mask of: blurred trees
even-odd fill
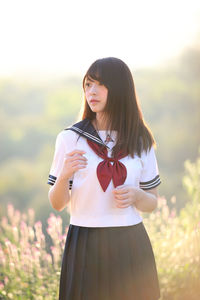
[[[22,210],[32,206],[36,212],[36,219],[46,219],[52,209],[48,201],[47,194],[50,187],[46,184],[53,155],[56,136],[60,131],[76,121],[83,98],[82,87],[82,79],[76,77],[44,82],[39,82],[5,79],[0,79],[0,116],[1,120],[0,135],[0,164],[1,168],[0,179],[0,193],[2,208],[4,208],[6,203],[11,202],[18,208]],[[184,206],[188,199],[182,184],[182,178],[184,174],[184,161],[188,159],[193,160],[197,157],[199,144],[200,112],[200,87],[199,83],[200,75],[200,50],[194,47],[185,51],[179,59],[159,69],[144,69],[133,71],[133,75],[137,91],[145,119],[153,132],[157,143],[157,159],[162,183],[159,188],[160,195],[165,195],[167,199],[176,194],[177,201],[177,209],[180,210]],[[65,211],[61,213],[67,224],[68,218]]]
[[[184,172],[184,161],[189,158],[193,160],[197,157],[200,138],[199,128],[200,128],[200,61],[200,48],[193,48],[185,50],[180,58],[174,61],[167,66],[161,68],[156,70],[141,70],[135,73],[136,82],[136,86],[145,118],[152,129],[157,142],[157,155],[160,173],[163,184],[160,187],[161,194],[169,198],[173,195],[176,195],[178,200],[177,204],[178,208],[182,208],[188,199],[183,188],[181,179]]]

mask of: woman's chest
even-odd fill
[[[78,170],[74,175],[74,181],[85,182],[86,180],[89,185],[91,179],[91,183],[93,178],[97,176],[97,169],[98,165],[104,161],[106,161],[106,162],[107,167],[109,164],[109,169],[111,173],[113,168],[119,168],[119,163],[117,166],[117,163],[109,160],[110,159],[112,150],[108,150],[107,154],[103,157],[98,156],[94,151],[88,144],[86,139],[82,139],[78,140],[76,145],[76,149],[83,150],[86,152],[83,156],[87,158],[87,162],[88,162],[86,167]],[[138,185],[142,170],[142,163],[141,158],[137,156],[136,154],[134,158],[133,158],[129,155],[120,159],[119,160],[120,164],[122,164],[125,166],[127,175],[126,177],[125,184],[130,184],[132,183]]]

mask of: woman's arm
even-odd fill
[[[131,185],[121,185],[123,186],[119,186],[113,190],[113,192],[117,207],[121,208],[125,208],[131,205],[133,205],[139,210],[143,212],[152,212],[157,206],[157,200],[158,194],[157,189],[156,187],[151,189],[147,191],[142,190],[141,188],[135,187]]]
[[[133,203],[135,207],[139,210],[143,212],[150,212],[154,211],[157,207],[158,197],[158,191],[156,187],[149,190],[145,191],[141,189],[138,191],[137,196],[138,196],[135,202]]]
[[[53,208],[58,211],[62,211],[66,206],[70,199],[69,186],[67,186],[67,183],[70,181],[65,178],[62,178],[61,176],[59,177],[58,177],[55,183],[50,189],[48,195],[49,200]]]
[[[62,211],[70,200],[69,185],[69,180],[74,173],[80,169],[85,168],[87,164],[87,158],[82,155],[85,154],[85,151],[77,149],[76,149],[71,152],[66,154],[61,169],[60,174],[57,178],[54,185],[51,187],[49,191],[48,196],[53,208],[59,211]]]

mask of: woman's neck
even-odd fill
[[[93,121],[93,125],[94,125],[96,129],[101,130],[108,130],[107,123],[105,119],[105,117],[102,117],[104,116],[97,113],[96,116],[96,117]]]

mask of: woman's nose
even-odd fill
[[[96,86],[94,85],[92,85],[90,91],[91,94],[96,94],[97,90]]]

